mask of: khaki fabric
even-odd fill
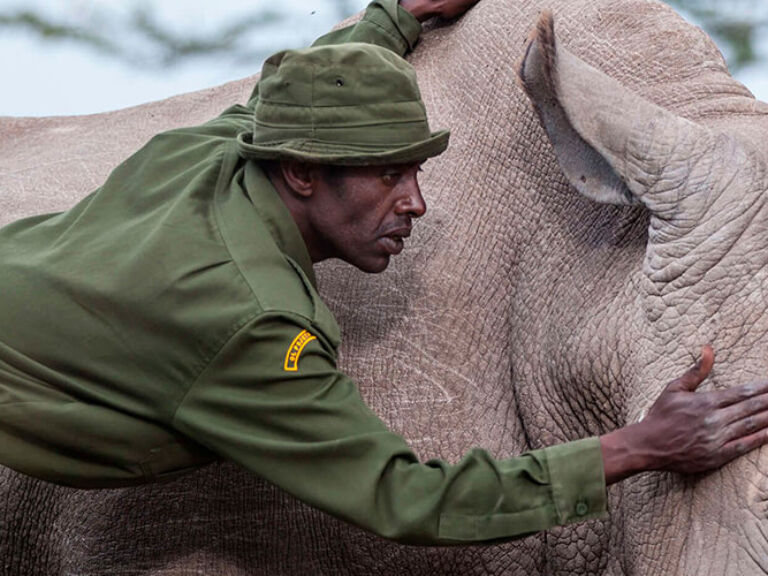
[[[472,450],[456,466],[435,460],[421,464],[403,439],[389,431],[362,401],[354,383],[336,367],[339,327],[318,294],[309,255],[291,215],[258,165],[239,156],[236,137],[252,124],[253,100],[246,106],[234,106],[204,125],[161,133],[115,169],[104,185],[69,211],[21,220],[0,230],[0,464],[57,483],[79,487],[121,486],[167,478],[219,458],[231,459],[306,502],[381,535],[412,543],[445,544],[507,539],[560,524],[605,514],[605,488],[599,442],[594,438],[537,451],[513,459],[496,460],[483,450]],[[405,49],[416,41],[418,28],[392,0],[372,3],[365,21],[320,41],[337,39],[374,42]]]

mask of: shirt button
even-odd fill
[[[588,513],[588,507],[586,503],[582,501],[581,501],[577,503],[576,508],[575,510],[577,515],[582,516]]]

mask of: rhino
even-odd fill
[[[723,388],[761,378],[768,367],[767,273],[768,107],[730,76],[722,55],[707,35],[656,0],[484,0],[457,22],[431,22],[411,56],[433,127],[452,129],[452,144],[444,155],[426,164],[421,182],[430,211],[416,226],[408,249],[381,275],[366,275],[339,262],[318,265],[320,289],[342,327],[341,366],[356,379],[368,404],[424,458],[454,460],[478,445],[501,457],[606,432],[640,420],[664,386],[694,361],[702,344],[712,343],[718,356],[708,388]],[[414,547],[385,541],[312,509],[231,463],[216,463],[171,482],[127,489],[86,491],[58,487],[0,468],[0,575],[50,575],[457,574],[528,575],[764,574],[768,569],[768,458],[757,450],[714,473],[687,477],[659,472],[639,475],[609,489],[609,516],[498,545],[444,548]],[[0,225],[34,213],[64,210],[100,184],[114,166],[158,131],[205,121],[249,95],[256,77],[116,112],[80,117],[0,119]],[[555,16],[542,20],[532,41],[529,33],[545,8]]]

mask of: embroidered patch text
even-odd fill
[[[299,358],[305,346],[311,341],[317,338],[306,330],[302,330],[296,337],[291,344],[287,351],[284,364],[284,371],[297,371]]]

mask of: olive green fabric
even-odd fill
[[[0,229],[0,447],[0,463],[39,478],[76,487],[123,486],[166,478],[220,458],[230,459],[312,505],[386,537],[421,544],[449,544],[506,539],[572,521],[598,516],[605,512],[605,487],[599,441],[594,438],[532,452],[509,460],[495,460],[483,450],[472,450],[456,466],[435,460],[421,464],[402,438],[390,432],[362,401],[354,383],[336,368],[339,327],[318,295],[308,252],[293,218],[258,165],[239,157],[236,136],[251,124],[254,100],[247,106],[234,106],[204,125],[161,133],[117,168],[103,186],[67,212],[25,219]],[[403,51],[416,40],[416,34],[402,35],[410,18],[391,0],[379,0],[368,9],[368,19],[334,37],[391,44],[398,37]]]
[[[249,159],[276,159],[289,157],[309,162],[342,165],[364,165],[420,162],[440,154],[447,148],[449,131],[431,132],[417,83],[415,70],[404,59],[383,47],[361,43],[349,43],[280,52],[266,61],[261,74],[259,98],[255,106],[253,133],[243,133],[238,138],[240,156]]]

